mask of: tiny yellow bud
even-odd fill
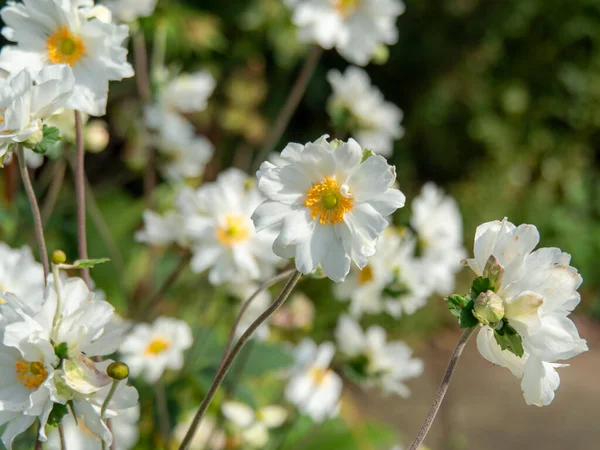
[[[56,250],[51,254],[51,259],[52,263],[57,264],[61,264],[66,262],[67,258],[66,254],[61,250]]]
[[[121,362],[112,362],[107,368],[107,375],[116,380],[122,380],[128,377],[129,373],[129,368],[125,363]]]

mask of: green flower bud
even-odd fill
[[[57,264],[61,264],[66,262],[67,258],[66,253],[61,250],[56,250],[51,254],[51,259],[52,263]]]
[[[473,313],[480,322],[486,325],[494,324],[503,319],[505,313],[503,300],[493,291],[489,290],[478,295],[474,303]]]
[[[122,380],[128,377],[129,373],[129,368],[125,363],[121,362],[112,362],[107,368],[107,374],[112,378],[116,380]]]
[[[489,279],[493,290],[496,291],[498,290],[501,284],[503,278],[504,272],[504,267],[500,264],[498,259],[494,255],[490,255],[486,263],[485,267],[483,271],[483,277]]]

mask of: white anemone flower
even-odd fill
[[[132,77],[134,73],[132,67],[127,61],[127,50],[123,44],[128,35],[128,27],[124,25],[117,26],[99,20],[93,0],[28,0],[23,3],[10,2],[0,12],[6,26],[2,29],[3,37],[17,44],[3,47],[0,56],[0,68],[13,74],[27,67],[37,71],[48,65],[67,64],[72,68],[75,80],[74,92],[65,107],[97,116],[105,115],[109,81]]]
[[[385,330],[378,326],[372,326],[364,332],[357,321],[346,315],[342,315],[339,320],[336,330],[336,338],[340,351],[348,356],[350,365],[361,377],[365,377],[365,386],[379,386],[384,392],[397,394],[406,397],[411,393],[404,383],[405,380],[419,376],[423,370],[423,364],[421,360],[412,358],[412,351],[403,341],[394,341],[388,342]]]
[[[189,113],[202,111],[206,109],[208,100],[212,94],[216,86],[216,81],[212,75],[206,71],[198,71],[193,73],[183,73],[169,82],[162,91],[160,95],[159,101],[165,108],[182,113]]]
[[[488,291],[487,295],[501,301],[500,309],[509,325],[516,330],[522,339],[524,354],[521,358],[508,350],[502,350],[494,336],[494,329],[484,325],[477,337],[478,348],[483,357],[493,363],[507,368],[517,377],[521,379],[521,387],[526,403],[541,406],[548,405],[553,399],[560,382],[557,368],[566,366],[558,362],[575,356],[587,350],[586,341],[580,338],[577,329],[568,316],[580,302],[580,295],[577,291],[582,282],[582,278],[574,267],[570,266],[570,256],[557,248],[541,248],[534,251],[539,241],[539,233],[534,225],[516,226],[505,219],[482,224],[477,228],[474,246],[474,258],[464,262],[478,275],[485,276],[495,272],[496,292]]]
[[[343,385],[342,379],[329,367],[335,353],[335,346],[330,342],[325,342],[317,346],[311,339],[304,339],[296,349],[296,363],[285,391],[286,398],[296,406],[300,412],[309,416],[314,421],[319,423],[337,415],[339,411],[339,406]]]
[[[143,229],[136,232],[135,237],[137,241],[156,246],[168,246],[175,243],[185,245],[185,240],[181,228],[181,224],[183,219],[181,215],[173,211],[171,211],[163,215],[148,210],[143,212],[143,221],[144,225]]]
[[[242,440],[242,444],[251,448],[265,448],[269,440],[269,430],[283,425],[288,417],[288,412],[283,406],[277,405],[270,405],[257,409],[256,411],[249,406],[240,402],[228,401],[223,404],[221,410],[226,419],[232,423],[240,434]]]
[[[401,138],[404,134],[404,130],[401,125],[403,114],[402,110],[392,103],[385,100],[380,90],[372,84],[367,72],[355,66],[349,66],[343,74],[336,70],[328,71],[327,78],[333,89],[332,95],[328,101],[328,111],[334,123],[341,122],[355,138],[363,148],[368,148],[378,154],[388,157],[392,155],[394,141]]]
[[[156,383],[166,369],[179,370],[183,365],[184,358],[183,354],[185,350],[191,347],[193,339],[190,327],[184,321],[160,316],[152,325],[144,324],[136,324],[131,333],[125,336],[119,350],[125,363],[129,366],[130,374],[135,377],[141,375],[150,383]]]
[[[392,45],[398,41],[398,32],[396,26],[397,17],[405,11],[404,3],[399,0],[286,0],[285,3],[292,9],[292,21],[299,27],[298,38],[304,42],[315,42],[325,49],[331,49],[335,47],[342,57],[352,63],[363,66],[369,63],[377,49],[383,44]]]
[[[426,274],[432,289],[442,295],[449,295],[454,290],[456,274],[461,270],[460,261],[467,256],[463,241],[463,232],[462,217],[458,205],[454,199],[433,183],[429,182],[423,186],[421,193],[412,201],[412,216],[410,224],[417,234],[422,270]]]
[[[43,280],[44,278],[42,265],[35,261],[31,249],[25,245],[20,249],[13,249],[4,243],[0,241],[0,292],[8,292],[13,294],[20,298],[24,298],[34,294],[43,292],[44,286]]]
[[[424,278],[421,268],[414,256],[415,246],[415,240],[408,230],[399,231],[391,227],[384,231],[377,243],[375,255],[369,259],[368,264],[361,270],[354,265],[345,281],[334,286],[334,295],[340,300],[351,300],[349,311],[353,317],[360,317],[364,314],[377,314],[386,312],[397,318],[404,314],[409,315],[424,306],[431,292]]]
[[[405,195],[392,187],[396,179],[395,168],[389,165],[382,156],[372,155],[363,161],[363,149],[353,138],[345,143],[338,141],[328,142],[326,135],[317,141],[305,145],[289,143],[280,156],[289,163],[280,167],[268,162],[263,163],[258,173],[260,190],[267,198],[252,215],[257,231],[268,229],[280,231],[272,250],[278,255],[287,258],[295,257],[296,268],[303,274],[312,273],[320,264],[326,276],[337,282],[343,281],[348,273],[352,260],[361,269],[367,265],[368,259],[375,253],[377,240],[388,225],[387,217],[405,204]]]
[[[157,142],[157,148],[163,159],[158,166],[166,179],[172,182],[176,182],[181,181],[187,178],[198,178],[202,176],[207,165],[213,156],[215,150],[213,145],[206,137],[202,136],[181,134],[176,139],[166,139],[161,136]]]
[[[73,92],[74,80],[72,71],[66,64],[50,67],[46,67],[37,73],[28,69],[22,70],[7,78],[0,81],[0,160],[14,144],[29,142],[34,145],[42,141],[44,121],[61,109],[69,99]]]
[[[192,244],[193,256],[191,262],[192,271],[199,273],[209,268],[209,282],[216,285],[224,283],[263,279],[273,274],[276,266],[282,260],[273,254],[272,247],[275,237],[274,232],[256,233],[251,215],[264,198],[245,173],[237,169],[229,169],[219,175],[216,182],[204,184],[195,192],[183,190],[178,200],[178,209],[184,217],[183,227]]]
[[[106,6],[116,17],[120,22],[125,23],[132,22],[141,17],[146,17],[152,15],[157,4],[157,0],[105,0],[103,2]]]

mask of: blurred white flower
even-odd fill
[[[221,284],[229,281],[239,283],[244,280],[256,280],[270,276],[274,271],[275,267],[281,260],[273,253],[272,246],[276,235],[272,232],[256,233],[251,217],[252,213],[264,198],[246,174],[237,169],[229,169],[220,174],[216,182],[204,184],[197,191],[183,190],[178,199],[178,209],[184,218],[183,226],[186,234],[190,240],[193,254],[191,265],[193,271],[200,272],[209,269],[209,281],[213,284]]]
[[[349,365],[358,375],[365,378],[365,386],[379,386],[384,392],[397,394],[405,397],[409,395],[410,391],[404,383],[405,380],[419,376],[423,370],[423,364],[421,360],[412,358],[412,351],[403,341],[394,341],[388,342],[385,330],[378,326],[372,326],[364,332],[358,322],[346,315],[342,315],[339,320],[336,330],[336,338],[340,351],[350,357]]]
[[[226,436],[223,430],[217,428],[217,422],[214,416],[207,414],[202,420],[189,444],[189,450],[221,450],[225,448],[226,442]],[[174,431],[174,441],[179,445],[183,440],[191,425],[193,418],[193,413],[183,421],[178,423]]]
[[[464,262],[479,276],[488,276],[492,273],[496,285],[495,292],[504,302],[504,326],[508,324],[517,331],[522,339],[524,354],[521,358],[508,350],[503,350],[497,342],[492,328],[484,326],[479,333],[477,339],[478,348],[482,356],[493,363],[507,368],[517,377],[522,379],[521,386],[527,404],[541,406],[548,405],[553,399],[560,382],[556,368],[566,366],[557,362],[575,356],[587,350],[586,341],[580,338],[577,329],[568,316],[581,300],[577,290],[583,281],[575,268],[570,265],[570,256],[557,248],[543,248],[533,251],[539,242],[539,233],[534,225],[516,226],[504,219],[483,224],[477,228],[474,246],[474,258]]]
[[[422,267],[422,272],[427,274],[426,280],[430,282],[431,289],[442,295],[449,295],[454,290],[456,274],[461,270],[460,261],[467,256],[463,243],[463,234],[462,217],[456,201],[433,183],[429,182],[423,186],[421,193],[412,201],[412,217],[410,223],[417,235]]]
[[[72,95],[74,83],[73,74],[70,68],[66,65],[58,65],[58,66],[46,67],[37,73],[28,69],[22,70],[5,79],[0,79],[0,165],[3,157],[14,144],[28,142],[33,146],[42,141],[44,121],[61,109]]]
[[[183,352],[192,346],[192,335],[190,327],[186,322],[172,318],[160,317],[152,325],[144,324],[136,324],[131,333],[125,336],[119,349],[123,360],[129,367],[131,376],[135,377],[141,375],[150,383],[156,383],[166,369],[179,370],[183,365]]]
[[[362,270],[353,265],[347,280],[334,286],[334,295],[341,300],[351,300],[349,311],[355,317],[360,317],[364,314],[376,314],[387,312],[395,317],[399,317],[404,314],[412,314],[418,309],[424,307],[431,292],[428,286],[424,281],[424,275],[414,256],[415,246],[415,240],[408,230],[399,231],[391,227],[386,229],[377,242],[376,251]]]
[[[4,243],[0,241],[0,292],[8,292],[13,294],[20,298],[30,297],[33,294],[41,294],[44,289],[44,277],[42,265],[35,261],[31,249],[25,245],[20,249],[13,249]]]
[[[166,109],[183,113],[189,113],[203,111],[207,106],[208,99],[212,94],[216,85],[216,81],[212,75],[206,71],[199,71],[192,73],[183,73],[169,82],[161,92],[159,102]]]
[[[188,178],[197,178],[202,176],[206,166],[211,159],[214,153],[214,147],[208,139],[202,136],[180,134],[176,139],[169,140],[162,137],[156,142],[157,148],[164,160],[159,163],[159,168],[166,178],[174,183]]]
[[[338,141],[328,142],[325,135],[314,143],[304,145],[290,144],[282,151],[281,158],[289,163],[280,167],[268,162],[263,163],[258,173],[260,190],[268,198],[256,210],[252,217],[258,232],[266,229],[280,231],[272,250],[278,255],[287,258],[295,257],[296,268],[303,273],[311,273],[320,264],[328,277],[337,282],[343,281],[348,273],[353,260],[360,269],[365,267],[369,257],[373,256],[377,240],[388,225],[387,217],[404,205],[405,197],[399,190],[392,188],[395,178],[395,168],[388,165],[385,159],[378,155],[371,156],[362,162],[363,150],[355,140],[351,139],[345,144]]]
[[[272,321],[275,326],[285,329],[294,329],[311,330],[315,316],[315,307],[311,299],[301,292],[293,292],[285,303],[273,316]]]
[[[134,234],[137,241],[157,246],[166,246],[176,243],[185,246],[185,240],[181,226],[183,219],[181,215],[173,211],[169,212],[162,216],[152,211],[146,210],[143,215],[144,228]]]
[[[104,121],[100,119],[94,119],[85,124],[84,129],[84,146],[86,150],[92,153],[98,153],[104,150],[107,146],[110,139],[110,135],[108,129],[108,124]]]
[[[260,408],[256,411],[247,405],[239,402],[229,401],[223,404],[221,410],[226,419],[233,423],[241,435],[242,441],[242,445],[252,448],[265,448],[269,440],[269,429],[276,428],[284,424],[288,416],[288,412],[283,406],[275,405],[271,405]]]
[[[299,27],[298,38],[304,42],[314,42],[326,49],[336,48],[339,53],[349,62],[363,66],[369,63],[374,54],[382,44],[392,45],[398,41],[398,32],[396,26],[397,17],[405,11],[404,3],[399,0],[284,0],[292,11],[292,20]]]
[[[0,56],[0,68],[12,73],[16,73],[26,67],[38,71],[47,65],[68,64],[73,70],[75,81],[74,91],[66,106],[96,116],[105,115],[109,80],[119,80],[133,76],[134,72],[127,60],[127,49],[122,45],[128,35],[128,27],[124,25],[117,26],[99,20],[92,0],[28,0],[23,3],[11,2],[0,11],[3,20],[6,25],[2,30],[3,37],[17,44],[3,47]]]
[[[117,18],[121,23],[127,23],[135,21],[137,18],[151,16],[157,4],[157,0],[104,0],[103,2],[108,8]]]
[[[309,416],[316,422],[322,422],[338,414],[339,410],[339,404],[343,386],[342,379],[329,367],[335,353],[335,346],[330,342],[323,343],[318,346],[311,340],[307,338],[300,342],[296,350],[296,363],[285,391],[286,398],[296,406],[300,412]]]
[[[328,71],[327,78],[333,89],[332,95],[328,101],[328,112],[334,123],[350,132],[362,147],[370,149],[376,153],[388,157],[392,155],[394,141],[402,137],[404,133],[401,123],[403,116],[402,111],[395,105],[385,100],[380,90],[372,84],[367,72],[355,66],[349,66],[343,74],[336,70]]]

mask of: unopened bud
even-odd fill
[[[371,60],[374,64],[378,65],[382,65],[386,64],[389,59],[390,52],[388,46],[384,45],[385,44],[379,44],[381,45],[377,46]]]
[[[104,150],[108,145],[110,138],[107,125],[103,120],[95,119],[86,124],[84,132],[84,141],[86,150],[93,153],[98,153]]]
[[[489,279],[494,290],[497,291],[501,284],[503,278],[504,272],[504,268],[499,262],[498,258],[491,254],[486,263],[485,267],[483,271],[483,277]]]
[[[44,135],[43,131],[40,127],[32,134],[29,137],[25,143],[26,146],[30,148],[34,148],[35,147],[43,141]]]
[[[123,380],[129,376],[129,369],[127,365],[122,362],[112,362],[107,368],[107,375],[116,380]]]
[[[476,299],[474,303],[474,314],[480,322],[487,325],[499,322],[504,316],[504,304],[502,299],[497,294],[490,290],[486,292],[482,292]]]
[[[64,251],[60,250],[56,250],[51,254],[51,259],[52,263],[57,264],[62,264],[66,262],[67,258],[67,257]]]

